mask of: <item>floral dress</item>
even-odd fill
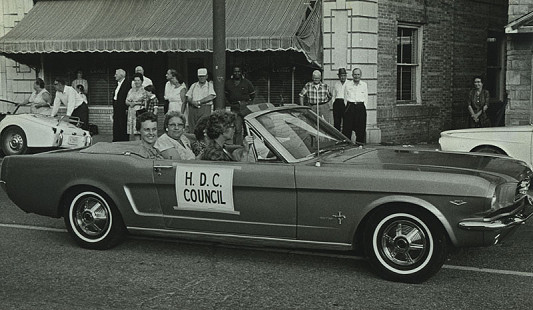
[[[127,104],[132,102],[136,105],[128,107],[127,124],[127,134],[139,134],[135,127],[136,127],[136,111],[142,109],[143,105],[146,95],[146,91],[141,87],[139,88],[131,88],[128,93],[126,100]]]

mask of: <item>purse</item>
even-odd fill
[[[146,108],[142,108],[136,111],[136,117],[138,117],[142,114],[148,111],[147,110]]]

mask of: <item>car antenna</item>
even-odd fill
[[[319,156],[320,154],[320,143],[319,139],[320,123],[319,104],[316,104],[316,108],[317,124],[316,136],[317,144],[317,153],[316,151],[317,157],[317,162],[315,162],[315,166],[318,167],[322,166],[321,165]]]

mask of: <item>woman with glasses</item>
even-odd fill
[[[160,151],[163,157],[167,159],[184,160],[192,160],[196,158],[191,148],[191,144],[188,138],[184,135],[186,122],[185,116],[180,111],[170,111],[165,115],[164,126],[165,133],[158,138],[154,146],[154,147]]]
[[[217,110],[210,115],[206,127],[206,133],[210,140],[201,158],[202,160],[225,161],[253,161],[253,159],[249,158],[249,146],[253,141],[251,136],[245,137],[244,146],[231,151],[227,146],[225,142],[232,143],[235,132],[235,114],[222,110]]]

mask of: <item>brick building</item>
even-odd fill
[[[521,125],[532,124],[533,120],[533,89],[532,85],[533,73],[533,62],[532,58],[533,44],[533,2],[530,0],[517,0],[509,2],[509,15],[508,24],[505,29],[507,34],[507,76],[506,87],[509,99],[507,110],[507,124],[512,125]]]
[[[325,81],[331,85],[335,82],[338,68],[361,68],[369,88],[367,142],[412,143],[426,141],[435,141],[442,130],[466,127],[467,117],[465,96],[472,85],[471,78],[479,73],[486,76],[485,86],[491,93],[493,102],[503,102],[505,98],[505,38],[504,27],[508,22],[508,0],[318,0],[290,0],[291,18],[286,21],[303,20],[281,29],[297,31],[270,46],[261,46],[261,41],[251,42],[250,30],[258,31],[257,25],[248,23],[245,28],[235,28],[237,19],[231,8],[240,3],[242,7],[251,7],[250,12],[260,11],[261,15],[243,19],[260,22],[262,16],[276,16],[272,24],[283,24],[277,19],[287,15],[277,11],[289,0],[226,0],[227,27],[239,30],[231,33],[237,37],[227,38],[227,45],[234,44],[227,54],[228,68],[234,63],[245,63],[248,75],[267,101],[279,104],[297,102],[299,91],[305,82],[310,80],[312,70],[322,67]],[[91,85],[98,85],[89,94],[91,119],[107,132],[109,125],[110,102],[109,97],[113,83],[114,67],[121,66],[131,73],[136,65],[143,65],[147,74],[160,89],[164,82],[164,71],[169,67],[176,67],[185,74],[188,83],[194,82],[194,69],[199,66],[211,67],[210,38],[205,37],[194,44],[208,47],[186,50],[182,50],[183,41],[180,27],[169,33],[168,43],[161,41],[163,46],[175,44],[173,48],[159,51],[150,49],[154,40],[139,38],[133,40],[121,38],[113,40],[122,50],[92,50],[85,49],[93,40],[83,40],[84,31],[87,36],[94,35],[86,29],[74,32],[77,42],[66,50],[65,43],[57,41],[52,30],[47,32],[48,43],[33,42],[22,30],[9,37],[10,41],[17,38],[27,45],[9,45],[6,38],[0,38],[0,52],[22,63],[29,63],[39,70],[48,84],[55,75],[64,74],[68,80],[74,78],[74,72],[80,67],[87,71],[86,77]],[[298,47],[291,39],[310,27],[312,12],[319,12],[320,32],[302,45],[317,43],[321,50],[313,52]],[[149,27],[161,29],[160,23],[165,18],[151,18],[154,26],[132,25],[138,32],[150,35]],[[63,1],[39,0],[36,6],[59,5],[65,6],[82,0]],[[133,0],[117,0],[113,5],[119,6]],[[94,18],[101,23],[108,22],[90,14],[85,18]],[[83,1],[83,5],[103,2],[99,0]],[[246,50],[237,46],[252,42]],[[205,13],[196,19],[209,19]],[[53,46],[54,50],[44,50],[46,46]],[[158,4],[171,0],[159,0]],[[152,37],[162,32],[153,32]],[[25,47],[33,49],[30,53]]]

